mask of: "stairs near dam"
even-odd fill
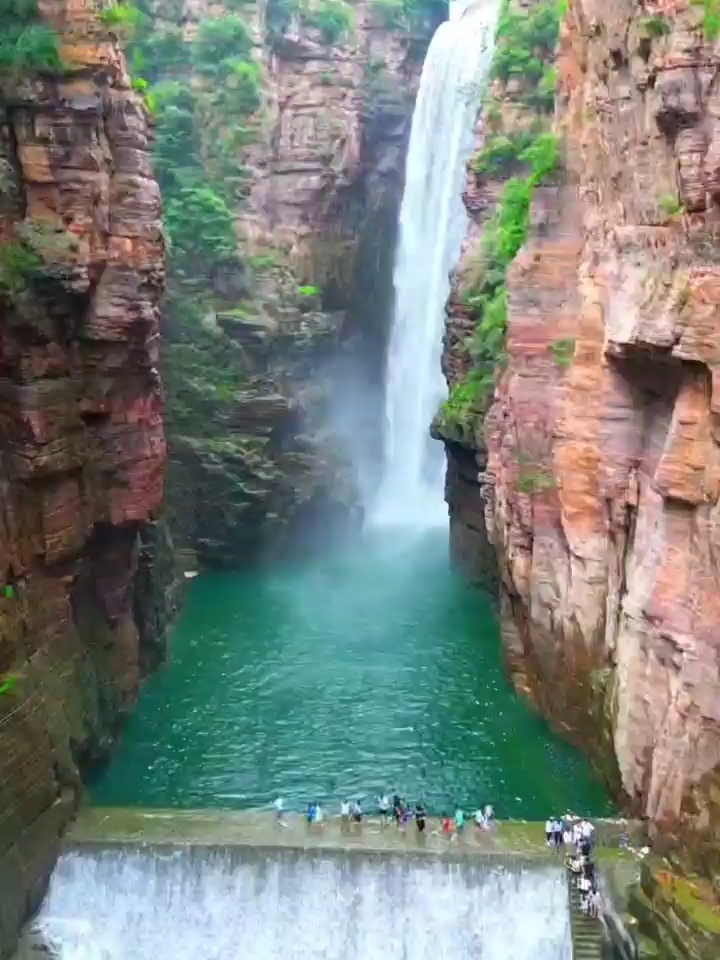
[[[580,893],[570,873],[568,871],[568,884],[573,960],[601,960],[602,954],[602,925],[600,920],[586,915],[582,912],[580,905],[581,900]]]

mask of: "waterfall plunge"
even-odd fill
[[[449,292],[449,276],[458,259],[468,222],[462,199],[466,162],[472,147],[474,122],[482,88],[490,65],[500,0],[456,0],[450,3],[450,19],[438,28],[427,53],[412,122],[394,273],[395,307],[386,371],[386,410],[384,472],[374,514],[376,523],[421,528],[446,522],[446,512],[443,501],[444,458],[442,444],[429,438],[429,424],[447,393],[440,366],[446,302]]]
[[[566,882],[561,868],[515,869],[470,862],[446,863],[435,859],[393,858],[247,850],[112,851],[70,854],[61,859],[36,927],[59,960],[442,960],[572,960]]]

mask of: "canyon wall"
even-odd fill
[[[63,828],[77,807],[82,769],[107,753],[119,723],[135,703],[141,677],[162,659],[165,628],[178,600],[178,573],[197,563],[237,563],[285,549],[294,534],[307,533],[318,518],[342,527],[358,519],[358,462],[372,462],[382,407],[378,387],[391,304],[392,262],[406,142],[424,52],[440,11],[432,1],[407,13],[403,4],[349,5],[339,0],[311,6],[277,3],[224,7],[172,0],[135,7],[48,0],[10,21],[8,40],[0,39],[0,226],[1,388],[3,566],[0,605],[0,956],[10,950],[19,925],[40,903]],[[161,507],[165,458],[163,398],[171,447],[166,504]],[[169,280],[161,312],[167,235]]]
[[[78,799],[80,766],[105,752],[119,720],[134,704],[142,672],[162,656],[162,638],[173,595],[165,540],[151,517],[161,501],[165,454],[158,369],[158,305],[164,282],[164,252],[159,190],[150,170],[147,114],[141,99],[131,88],[123,57],[91,4],[45,0],[39,13],[26,11],[25,23],[9,20],[3,24],[0,131],[0,456],[2,460],[0,491],[0,956],[9,949],[20,922],[38,905],[57,852],[61,830],[72,815]],[[155,561],[168,580],[156,581]]]
[[[130,64],[158,118],[158,173],[165,203],[170,248],[164,360],[168,397],[166,424],[170,451],[166,518],[188,563],[235,564],[285,552],[299,541],[305,549],[319,528],[325,546],[331,528],[341,532],[361,519],[361,483],[370,484],[382,409],[379,385],[388,320],[396,217],[402,190],[404,153],[422,60],[433,25],[432,3],[411,22],[398,6],[335,0],[322,4],[213,5],[177,0],[149,5],[130,45]]]
[[[449,498],[458,524],[486,534],[498,557],[503,642],[513,680],[561,730],[589,751],[619,797],[662,829],[657,849],[685,850],[672,864],[677,874],[689,862],[709,883],[692,877],[692,902],[717,899],[720,816],[720,599],[718,519],[720,484],[715,360],[720,344],[719,208],[720,118],[718,19],[715,4],[571,1],[562,19],[555,75],[557,86],[552,133],[529,97],[543,86],[532,58],[555,62],[541,42],[539,25],[519,54],[516,31],[501,30],[467,197],[475,223],[450,304],[445,366],[452,392],[435,425],[450,453]],[[558,155],[540,177],[523,138],[529,108],[534,115],[532,136]],[[501,305],[478,289],[492,272],[504,274]],[[508,6],[505,17],[538,18],[543,3]],[[515,255],[509,260],[487,234],[499,229]],[[526,222],[518,215],[521,184],[530,185]],[[647,882],[644,903],[673,883]],[[466,281],[475,254],[478,275]],[[674,951],[684,936],[676,927]],[[462,468],[464,488],[453,478]]]
[[[716,54],[701,7],[677,4],[649,12],[628,1],[602,10],[585,1],[569,7],[560,45],[557,131],[563,139],[564,178],[551,203],[536,205],[531,239],[512,265],[509,279],[508,358],[485,429],[492,494],[488,501],[488,527],[502,559],[504,632],[509,654],[542,706],[583,737],[589,714],[606,717],[607,735],[595,749],[615,756],[620,786],[637,812],[658,821],[686,821],[713,834],[720,824],[717,796],[720,743],[717,646],[719,614],[715,523],[718,491],[713,395],[714,352],[718,344],[717,191]],[[544,482],[522,490],[523,454]]]

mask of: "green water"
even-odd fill
[[[196,579],[173,639],[171,662],[149,682],[112,763],[94,787],[94,801],[104,804],[188,807],[259,807],[281,794],[290,807],[302,807],[313,798],[335,805],[343,796],[372,799],[381,791],[398,791],[410,799],[423,798],[434,813],[492,802],[499,816],[538,819],[570,809],[598,816],[613,811],[606,794],[582,756],[556,738],[511,689],[503,673],[497,625],[490,600],[448,570],[445,531],[411,536],[394,533],[365,538],[349,549],[316,561],[267,573],[212,574]]]

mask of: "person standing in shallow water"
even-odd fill
[[[424,833],[426,824],[426,811],[424,805],[421,803],[416,804],[415,817],[418,834],[422,835]]]

